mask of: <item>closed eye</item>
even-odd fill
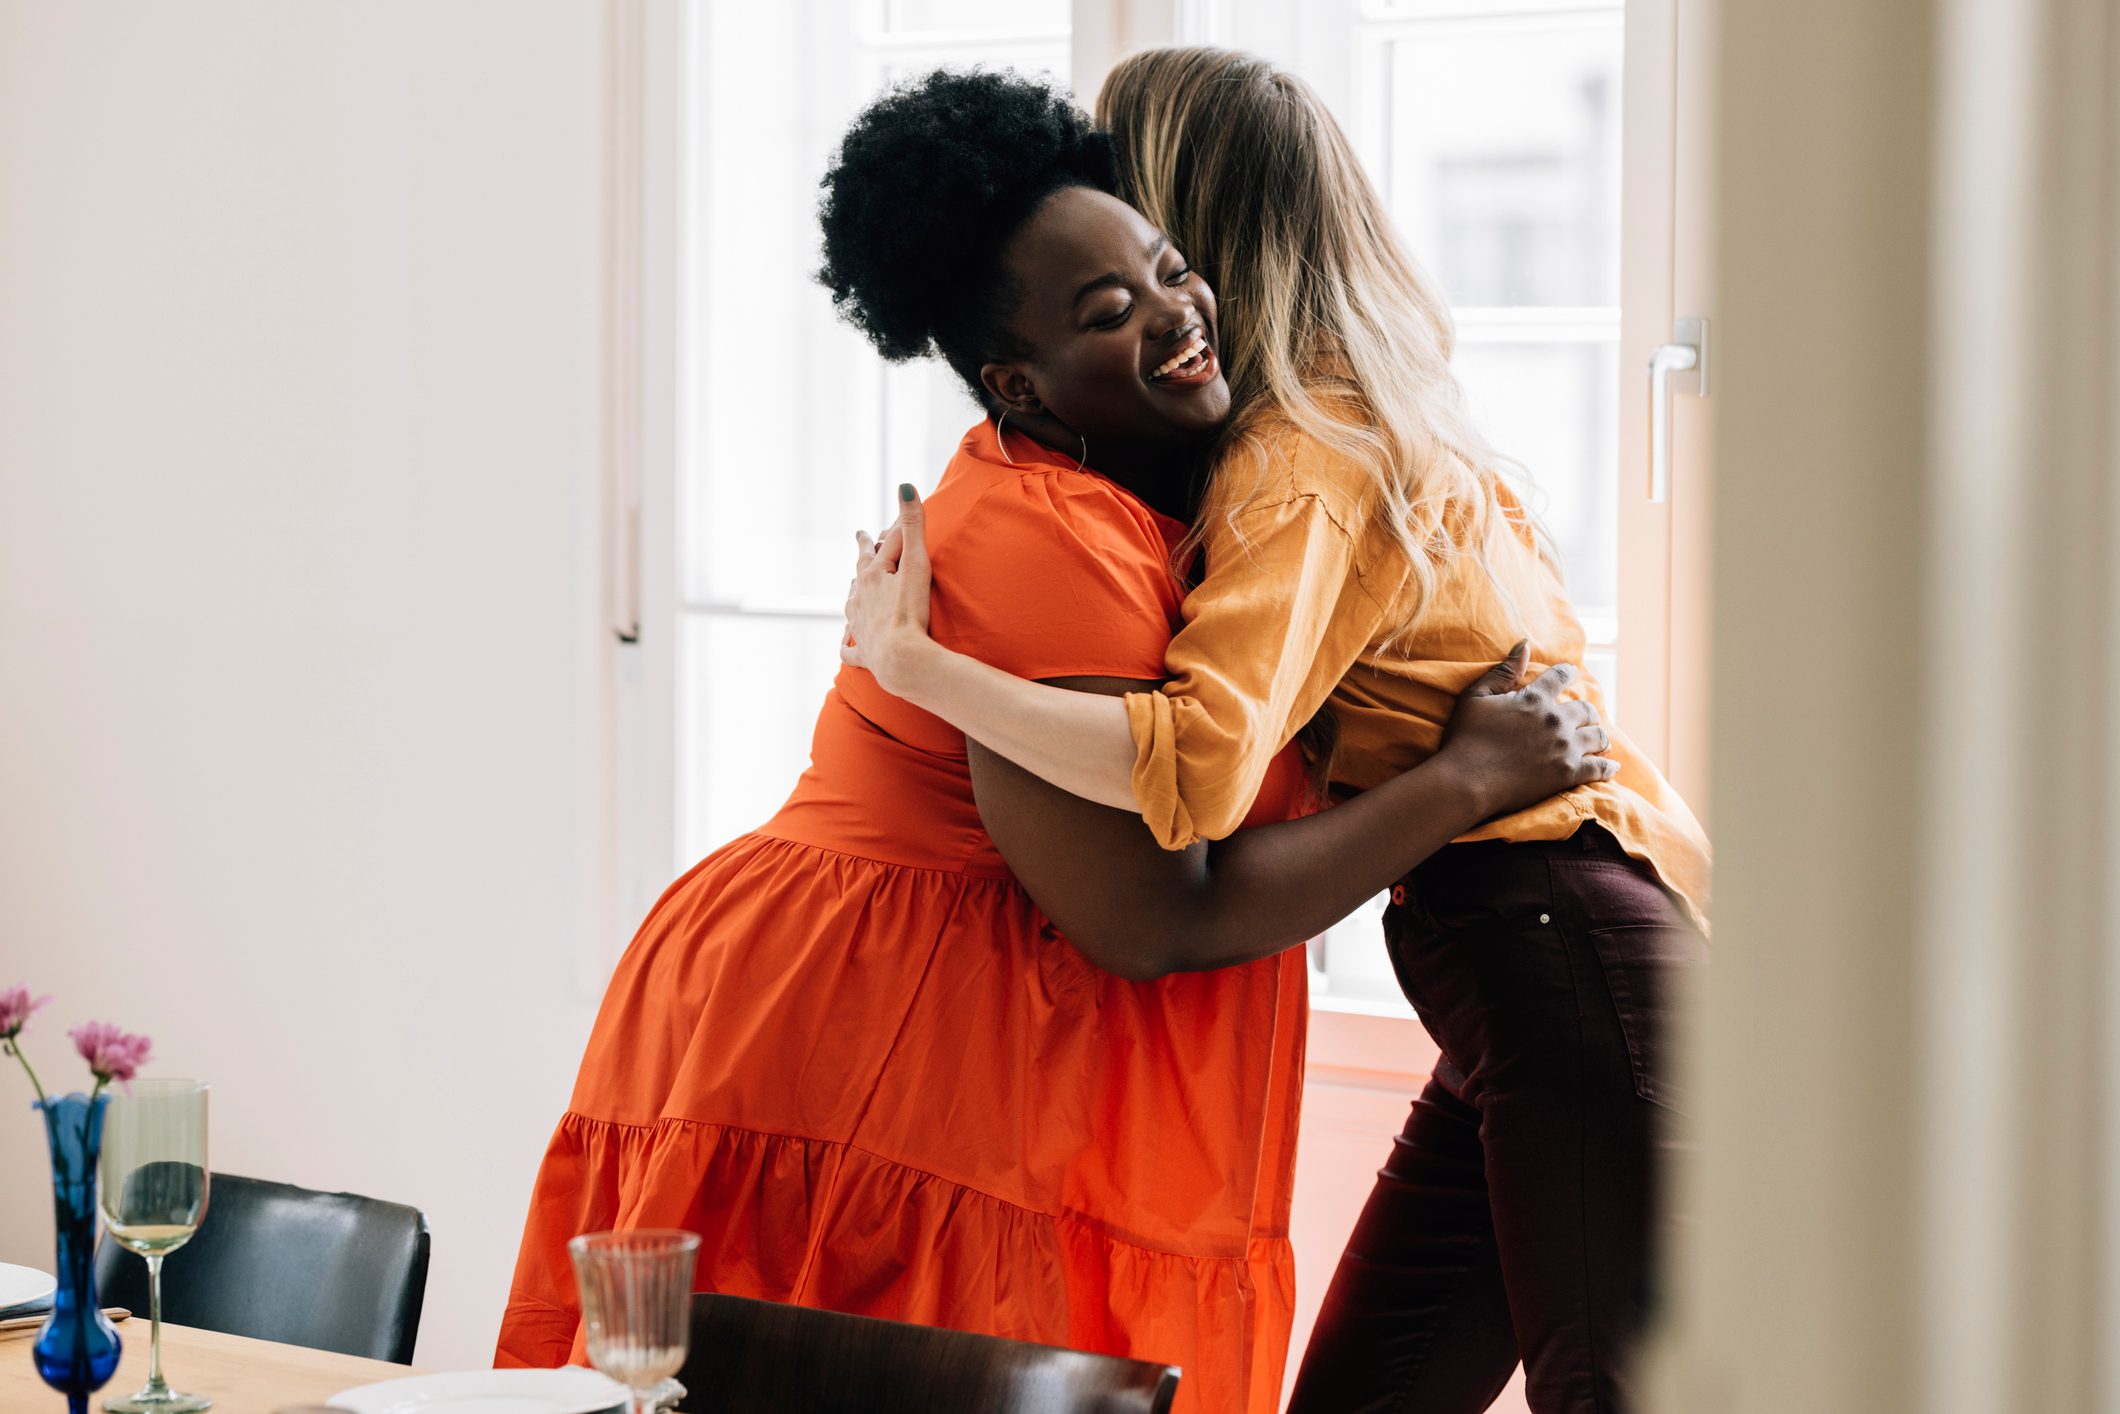
[[[1186,266],[1177,271],[1164,282],[1168,285],[1176,286],[1191,278],[1194,273],[1192,267]]]
[[[1092,327],[1100,329],[1115,329],[1124,325],[1133,311],[1133,306],[1129,305],[1106,318],[1092,321]]]

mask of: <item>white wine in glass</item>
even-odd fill
[[[191,1080],[140,1080],[112,1095],[105,1116],[100,1175],[100,1206],[111,1239],[145,1259],[149,1271],[151,1330],[150,1372],[147,1385],[133,1396],[104,1400],[107,1414],[194,1414],[212,1408],[211,1398],[174,1391],[164,1379],[160,1359],[161,1261],[193,1236],[206,1213],[210,1182],[207,1154],[207,1085]]]

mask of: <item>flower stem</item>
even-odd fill
[[[19,1061],[31,1081],[40,1105],[47,1102],[47,1097],[38,1079],[25,1054],[20,1048],[18,1040],[12,1035],[0,1041],[0,1046]]]

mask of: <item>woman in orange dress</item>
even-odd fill
[[[1184,1409],[1269,1414],[1278,1400],[1293,1297],[1287,1218],[1306,1008],[1301,942],[1479,817],[1607,772],[1580,732],[1552,728],[1508,661],[1466,698],[1449,751],[1352,809],[1302,819],[1302,762],[1288,750],[1267,770],[1244,829],[1214,847],[1165,852],[1135,818],[1049,788],[848,668],[823,703],[808,768],[775,818],[700,862],[659,900],[618,967],[537,1182],[498,1346],[500,1364],[550,1365],[582,1356],[580,1324],[565,1242],[586,1230],[675,1226],[703,1234],[700,1288],[1180,1364]],[[1186,464],[1228,407],[1218,371],[1171,377],[1170,353],[1213,325],[1214,299],[1157,231],[1113,196],[1110,152],[1064,99],[1020,78],[936,75],[878,101],[854,126],[825,185],[826,280],[842,310],[892,357],[938,348],[984,401],[999,352],[1039,359],[1040,410],[970,430],[927,506],[934,540],[954,553],[933,591],[935,635],[1031,678],[1107,693],[1157,681],[1183,592],[1170,569]]]

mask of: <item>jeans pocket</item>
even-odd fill
[[[1592,930],[1589,934],[1607,984],[1629,1056],[1636,1091],[1640,1098],[1680,1113],[1686,1109],[1673,1072],[1676,1042],[1673,1024],[1678,1004],[1691,992],[1699,970],[1707,964],[1706,942],[1692,928],[1678,924],[1640,924]]]

